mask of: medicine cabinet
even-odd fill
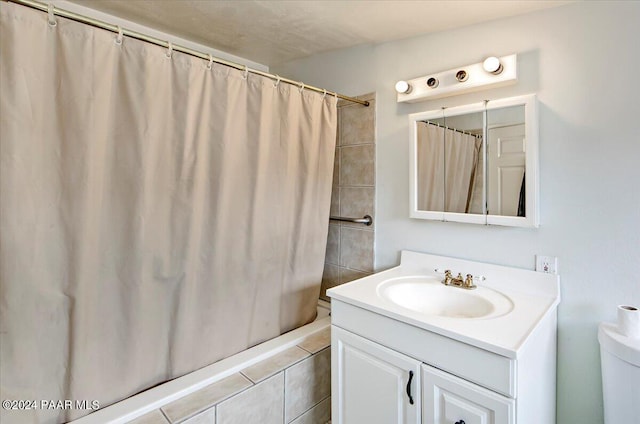
[[[535,227],[539,226],[538,139],[537,104],[535,95],[525,95],[442,109],[410,114],[410,216],[414,218],[434,220],[523,227]]]

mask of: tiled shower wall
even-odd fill
[[[337,216],[361,218],[368,214],[374,218],[374,224],[370,226],[336,221],[330,221],[324,270],[322,281],[321,298],[327,300],[326,289],[372,274],[374,269],[375,189],[375,93],[357,97],[371,102],[369,107],[349,102],[339,102],[338,107],[338,125],[331,205],[331,215]]]

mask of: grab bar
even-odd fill
[[[346,222],[359,223],[364,224],[368,226],[372,225],[373,221],[372,217],[370,215],[366,215],[362,218],[341,217],[339,216],[330,216],[330,220],[342,221]]]

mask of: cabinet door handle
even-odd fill
[[[455,422],[455,424],[465,424],[465,421],[464,420],[460,420],[460,421]]]
[[[414,403],[414,402],[413,398],[411,394],[411,384],[413,377],[414,374],[413,371],[409,371],[409,379],[406,388],[406,392],[408,396],[409,400],[409,402],[412,406]]]

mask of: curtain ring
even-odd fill
[[[213,60],[213,56],[211,54],[207,55],[209,56],[209,61],[207,65],[207,69],[210,70],[212,69]]]
[[[299,92],[301,93],[303,92],[305,88],[305,84],[301,82],[300,85]]]
[[[55,20],[54,9],[54,5],[51,3],[49,3],[48,6],[48,23],[51,27],[55,27],[57,25],[57,21]]]
[[[119,25],[117,26],[118,32],[115,39],[115,44],[120,45],[122,45],[123,41],[123,31],[122,29]]]
[[[249,79],[248,78],[248,73],[249,71],[247,65],[244,65],[243,76],[241,77],[245,80]]]
[[[281,77],[278,75],[276,75],[276,82],[274,83],[274,87],[278,87],[279,83],[280,85]]]
[[[323,89],[323,94],[322,98],[323,100],[325,99],[327,94],[327,90],[325,89]]]
[[[171,41],[168,41],[168,50],[166,54],[166,56],[169,60],[170,59],[172,58],[173,50],[173,46]]]

